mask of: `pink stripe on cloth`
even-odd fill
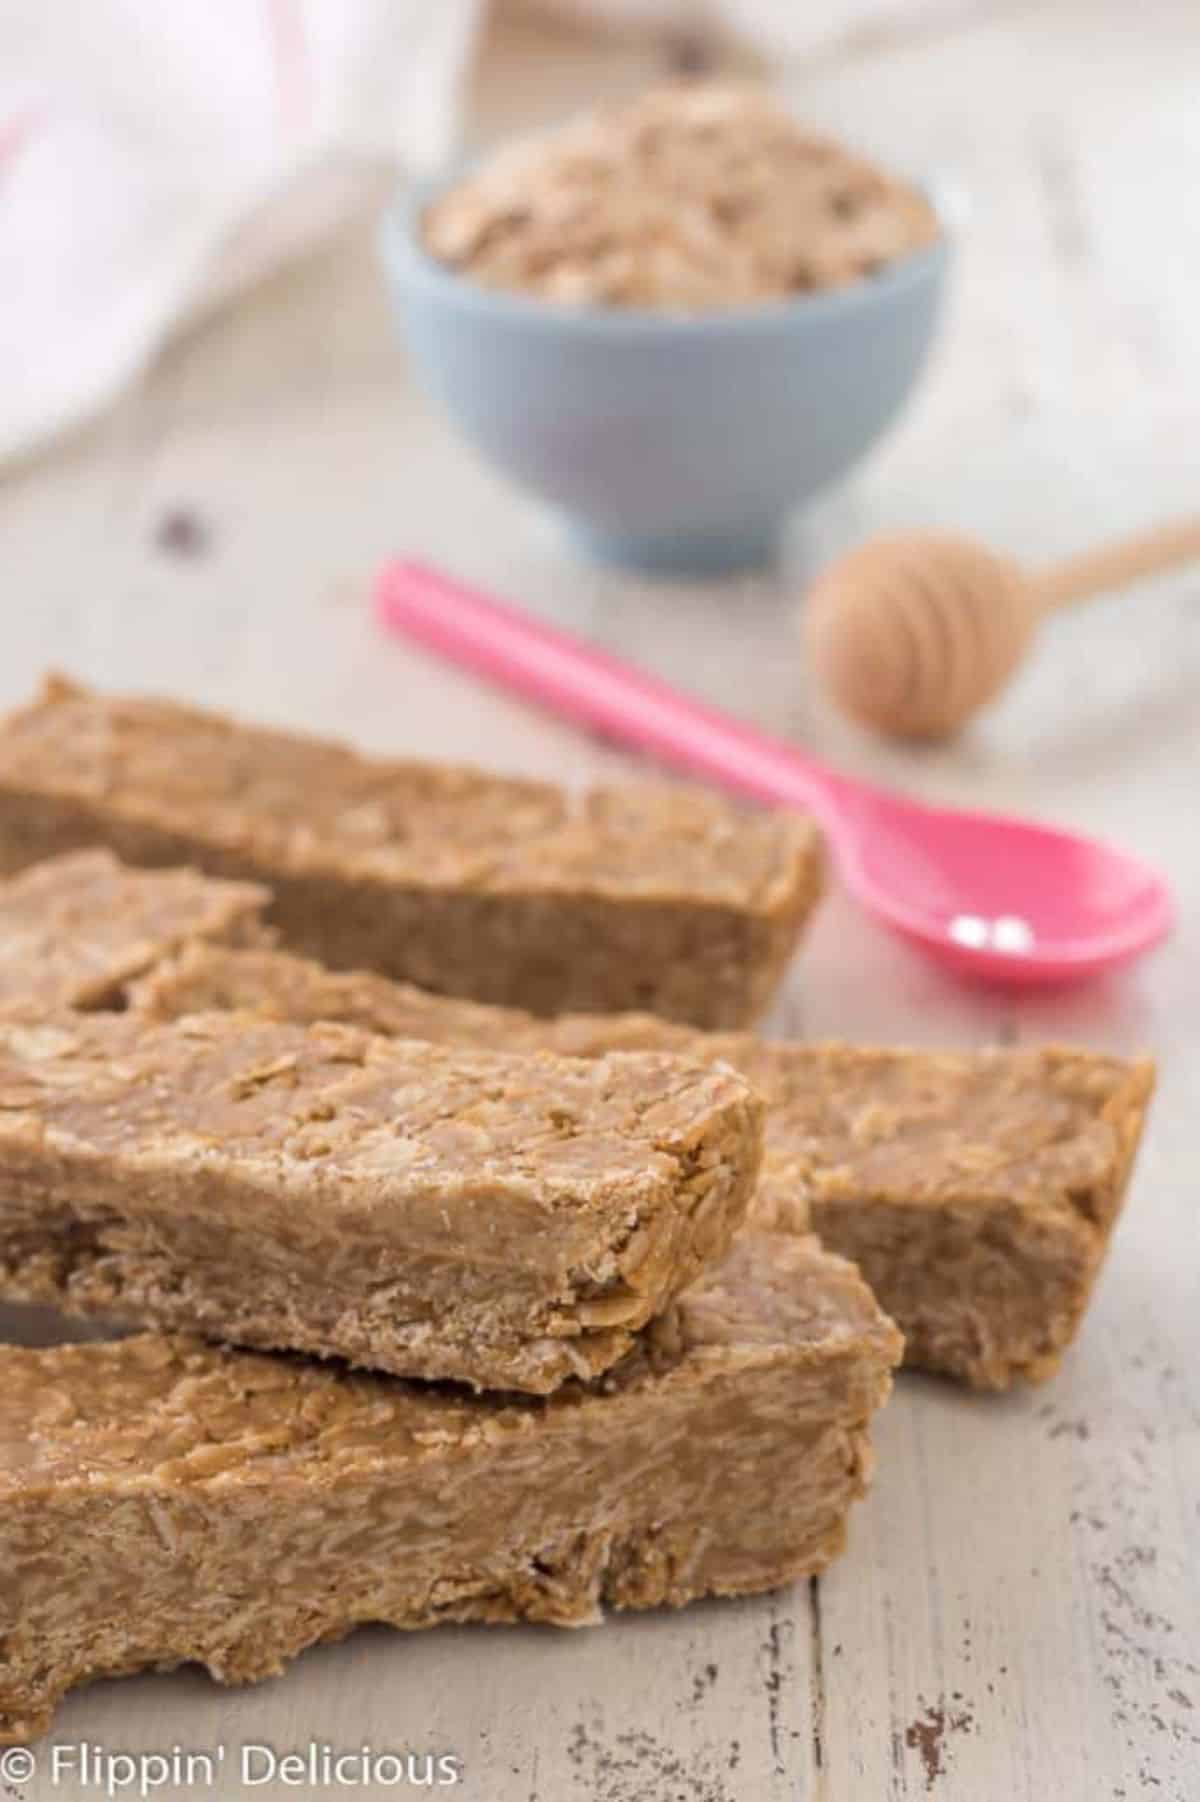
[[[298,136],[311,121],[314,97],[309,47],[303,9],[304,0],[266,0],[268,29],[275,65],[280,123],[290,136]]]
[[[30,106],[19,110],[8,118],[0,122],[0,164],[6,163],[25,147],[44,117],[45,108],[38,106]]]

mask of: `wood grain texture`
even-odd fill
[[[1058,1380],[1043,1390],[996,1401],[906,1376],[879,1426],[877,1483],[853,1520],[849,1555],[823,1580],[769,1600],[615,1624],[600,1633],[459,1630],[408,1638],[370,1632],[308,1656],[279,1684],[227,1695],[194,1673],[99,1686],[68,1701],[54,1738],[128,1748],[244,1742],[435,1747],[465,1759],[464,1796],[483,1802],[1058,1802],[1193,1802],[1200,1791],[1200,1291],[1193,1143],[1200,1104],[1200,847],[1194,819],[1200,752],[1200,576],[1184,574],[1051,622],[1029,671],[956,747],[930,754],[875,746],[833,717],[805,682],[793,630],[806,570],[877,525],[940,525],[974,532],[1033,562],[1194,507],[1200,420],[1200,241],[1190,221],[1200,176],[1200,17],[1182,0],[1003,7],[796,74],[795,97],[806,113],[908,167],[961,173],[973,202],[945,344],[917,405],[874,461],[797,525],[781,577],[706,588],[655,588],[575,566],[548,529],[455,441],[412,391],[365,241],[343,243],[179,344],[101,426],[9,479],[0,492],[0,554],[7,577],[0,702],[17,700],[50,662],[104,686],[158,689],[364,742],[582,781],[626,766],[615,753],[376,637],[363,604],[372,566],[398,548],[441,560],[857,770],[925,794],[1059,817],[1124,842],[1170,869],[1183,921],[1173,944],[1141,970],[1074,996],[1010,1002],[953,987],[832,896],[772,1022],[791,1033],[948,1044],[1055,1038],[1159,1053],[1164,1075],[1145,1153],[1094,1309]],[[635,88],[654,65],[645,46],[601,51],[585,66],[564,43],[534,65],[510,51],[487,73],[482,129],[571,104],[586,87]],[[72,1794],[43,1774],[12,1789],[25,1802]],[[45,1322],[9,1318],[12,1334],[45,1332]],[[309,1793],[264,1783],[253,1795]]]

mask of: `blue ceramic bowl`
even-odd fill
[[[420,217],[432,194],[429,188],[397,205],[384,220],[382,259],[414,368],[427,391],[485,457],[553,509],[590,556],[651,572],[718,572],[769,560],[787,513],[850,470],[895,418],[914,387],[934,335],[951,252],[944,207],[938,242],[845,289],[701,316],[567,306],[485,288],[435,262],[420,244]]]

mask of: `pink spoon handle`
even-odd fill
[[[378,618],[387,628],[424,643],[456,663],[472,668],[557,712],[669,762],[767,802],[810,810],[836,841],[844,792],[842,781],[779,741],[625,664],[565,632],[536,621],[512,607],[469,590],[427,566],[403,560],[384,567],[375,596]]]

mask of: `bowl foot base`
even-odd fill
[[[663,534],[628,534],[608,531],[572,521],[565,526],[569,540],[588,561],[653,576],[717,577],[771,565],[778,557],[781,522],[708,532],[683,531]]]

